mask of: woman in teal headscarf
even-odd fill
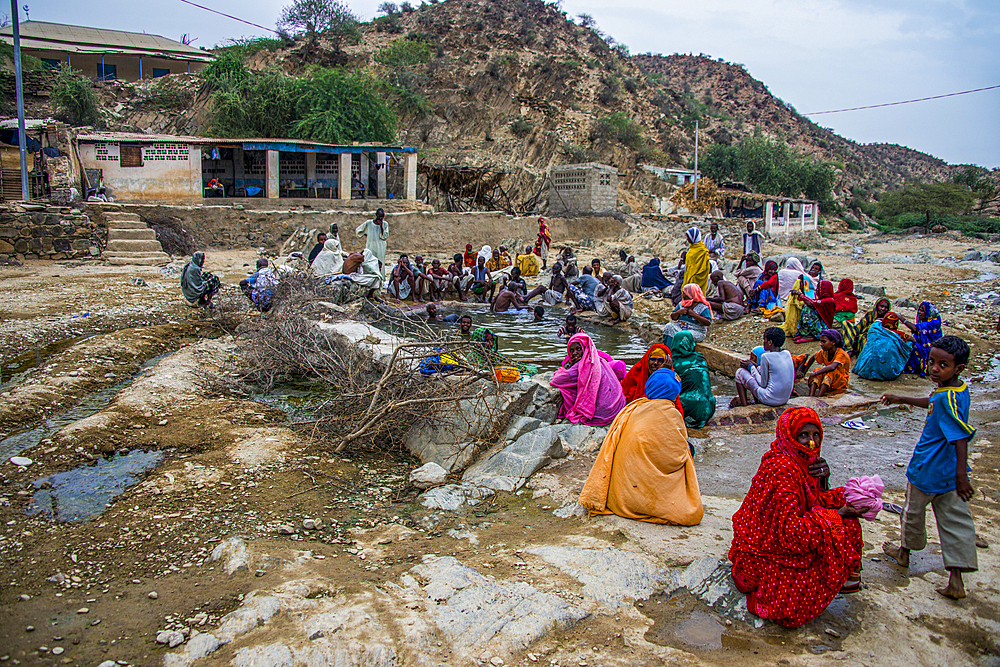
[[[198,252],[193,253],[191,261],[184,266],[180,280],[181,290],[186,301],[193,306],[210,306],[212,298],[222,285],[219,278],[208,272],[203,272],[205,257],[204,252]]]
[[[918,306],[916,322],[912,323],[905,320],[900,321],[911,330],[914,339],[912,344],[913,350],[904,370],[905,373],[924,376],[928,373],[930,351],[932,344],[943,336],[941,316],[937,308],[931,302],[923,302]]]
[[[685,422],[689,428],[702,428],[714,415],[716,408],[716,399],[713,394],[707,365],[703,355],[695,351],[695,340],[689,331],[680,331],[672,337],[671,346],[674,368],[682,383],[680,398],[684,411]]]

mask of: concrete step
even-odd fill
[[[102,258],[110,264],[121,266],[127,265],[142,266],[164,266],[170,263],[171,259],[166,253],[144,252],[131,253],[113,252],[104,252]]]
[[[134,221],[130,220],[109,220],[107,224],[109,230],[114,229],[148,229],[147,225],[141,221],[137,220]]]
[[[155,240],[109,240],[107,246],[106,250],[110,252],[162,252],[162,248],[159,242]]]
[[[108,230],[108,240],[156,240],[155,232],[151,229],[145,227],[140,229],[122,229],[112,228]]]
[[[113,221],[120,222],[130,221],[141,222],[139,215],[137,213],[109,211],[104,214],[106,219],[109,223]]]

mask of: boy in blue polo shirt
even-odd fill
[[[901,403],[929,409],[924,428],[907,469],[906,506],[901,516],[901,538],[899,547],[887,541],[882,550],[902,567],[909,567],[909,551],[923,549],[926,545],[925,511],[928,504],[932,505],[937,523],[944,563],[951,576],[947,587],[936,589],[941,594],[954,600],[966,597],[962,573],[977,571],[976,535],[974,522],[968,503],[975,492],[968,478],[969,467],[967,463],[968,445],[977,431],[969,423],[970,396],[967,384],[958,377],[969,361],[970,351],[967,342],[955,336],[945,336],[934,343],[930,352],[929,376],[939,387],[927,398],[904,397],[887,394],[882,397],[883,404]]]

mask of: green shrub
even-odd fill
[[[243,82],[250,77],[250,71],[246,67],[241,56],[234,51],[230,51],[218,56],[201,71],[201,77],[217,88],[232,88]]]
[[[395,68],[410,67],[415,65],[429,62],[432,55],[432,50],[430,45],[424,41],[419,41],[407,38],[394,40],[379,50],[375,56],[375,61],[390,67]]]
[[[534,122],[526,118],[517,118],[509,124],[512,134],[519,138],[523,138],[532,132],[535,126]]]
[[[623,112],[616,112],[598,120],[593,133],[597,138],[616,142],[634,150],[642,148],[645,144],[642,127],[637,123],[628,118]]]
[[[214,94],[212,99],[213,113],[211,133],[216,136],[233,137],[287,138],[291,136],[289,126],[296,117],[297,80],[276,69],[268,69],[260,72],[245,70],[246,74],[232,73],[232,77],[220,79],[223,83]]]
[[[176,85],[172,80],[166,79],[161,79],[157,83],[151,90],[149,95],[143,102],[143,106],[150,108],[163,109],[183,109],[190,105],[191,99],[191,95]]]
[[[1000,218],[993,218],[985,216],[961,215],[947,215],[931,214],[929,221],[925,214],[919,213],[904,213],[893,217],[880,220],[877,226],[884,231],[900,230],[915,227],[926,227],[931,228],[942,225],[951,230],[956,230],[970,236],[982,237],[988,234],[1000,234]]]
[[[353,141],[390,143],[395,139],[396,118],[391,108],[377,93],[384,90],[384,83],[361,71],[348,72],[338,69],[319,69],[298,85],[295,109],[299,117],[291,125],[295,137],[339,145],[348,144]]]
[[[64,68],[59,71],[53,91],[52,100],[62,115],[73,126],[89,125],[96,125],[99,120],[97,97],[93,90],[91,82],[87,78],[74,75]]]
[[[216,46],[213,50],[217,56],[228,54],[234,55],[241,60],[260,52],[265,51],[273,52],[291,45],[291,40],[282,38],[256,37],[241,37],[228,40],[228,42],[220,46]]]

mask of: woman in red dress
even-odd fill
[[[751,613],[790,628],[797,627],[819,616],[839,593],[853,593],[860,589],[860,572],[863,541],[858,519],[864,511],[846,504],[843,487],[828,490],[829,467],[821,457],[822,427],[816,412],[809,408],[797,407],[784,411],[778,422],[775,441],[763,458],[743,504],[733,517],[734,537],[729,556],[732,563],[732,577],[738,589],[747,594],[747,608]]]

